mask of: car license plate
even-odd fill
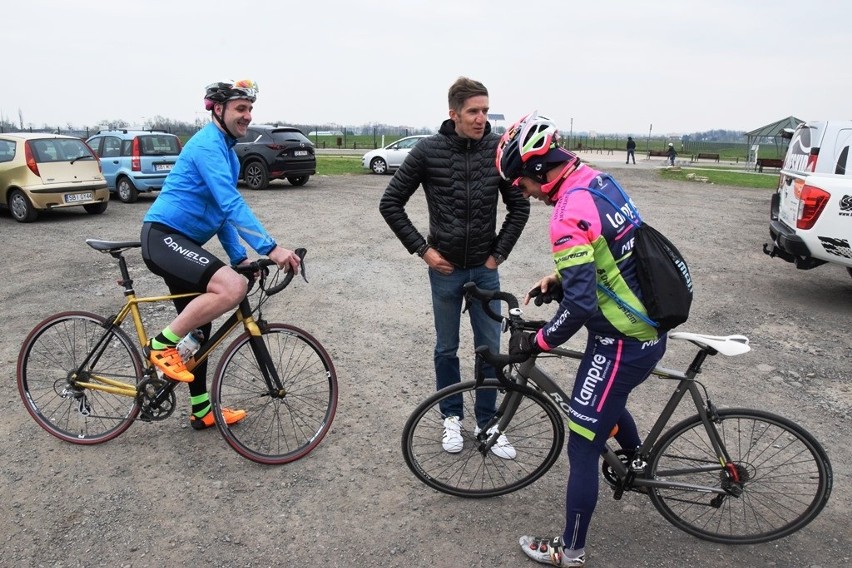
[[[781,204],[779,210],[779,219],[792,228],[796,228],[798,213],[802,182],[801,180],[795,180],[792,187],[787,187],[783,189],[783,193],[781,197]]]
[[[64,196],[64,200],[66,203],[70,203],[86,201],[92,201],[92,195],[91,191],[86,193],[72,194],[67,194]]]
[[[154,167],[155,171],[169,171],[173,168],[173,164],[167,163],[169,164],[155,164]]]
[[[308,151],[306,150],[297,150],[295,151],[294,152],[294,156],[306,156],[308,155]]]

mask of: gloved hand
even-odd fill
[[[540,306],[543,304],[548,304],[555,300],[558,304],[563,299],[563,291],[561,285],[555,285],[549,287],[548,291],[543,293],[539,287],[535,287],[528,292],[528,295],[532,298],[534,298],[534,302],[536,306]]]
[[[528,357],[535,353],[541,352],[535,339],[536,333],[532,332],[533,333],[516,333],[511,336],[509,343],[509,355],[517,355],[524,354]]]

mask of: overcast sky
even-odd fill
[[[20,112],[25,125],[95,126],[99,121],[121,119],[133,124],[157,116],[189,122],[206,117],[202,103],[204,85],[218,80],[252,78],[261,86],[253,121],[355,125],[374,123],[435,128],[447,117],[447,88],[460,74],[482,81],[490,91],[491,112],[504,114],[508,123],[535,109],[557,121],[563,131],[638,134],[686,133],[711,129],[749,130],[791,115],[804,119],[852,118],[852,3],[847,0],[715,0],[707,3],[684,0],[589,1],[557,0],[312,0],[307,2],[244,0],[14,0],[4,8],[0,34],[0,116],[18,125]]]

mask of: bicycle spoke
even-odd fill
[[[234,343],[223,357],[214,382],[214,410],[223,407],[246,409],[247,418],[232,426],[219,426],[229,444],[243,456],[258,462],[268,464],[286,463],[304,456],[318,444],[329,429],[335,412],[337,399],[337,380],[330,359],[316,340],[301,330],[282,324],[270,324],[262,338],[280,384],[267,384],[261,366],[247,337]]]
[[[799,529],[815,517],[823,507],[831,489],[830,466],[822,449],[812,438],[793,423],[769,413],[747,410],[722,410],[714,424],[739,479],[738,483],[730,479],[729,472],[719,464],[714,468],[700,466],[718,462],[702,422],[696,417],[676,425],[659,440],[657,454],[650,465],[650,471],[657,480],[687,483],[697,486],[695,491],[673,488],[656,488],[649,496],[664,516],[678,527],[697,536],[718,542],[737,543],[757,543],[779,538]],[[701,487],[718,490],[710,494],[696,492]]]
[[[142,373],[141,363],[131,341],[117,328],[101,343],[106,329],[103,318],[82,312],[66,312],[49,318],[37,326],[24,342],[19,359],[18,387],[26,407],[37,423],[50,433],[63,440],[81,444],[99,443],[113,438],[127,429],[140,411],[133,396],[114,394],[86,387],[85,383],[97,384],[100,377],[127,384],[131,392]],[[74,378],[81,364],[89,360],[80,377]]]
[[[442,492],[465,497],[484,497],[504,494],[528,485],[547,471],[558,457],[564,440],[564,427],[556,409],[541,395],[524,396],[504,432],[516,452],[515,459],[504,459],[487,450],[480,450],[480,441],[474,435],[477,397],[496,392],[497,405],[500,406],[503,395],[495,382],[487,382],[477,389],[474,383],[463,383],[436,393],[417,408],[404,428],[402,446],[406,461],[413,473],[426,484]],[[447,399],[456,400],[461,395],[463,414],[463,449],[457,453],[449,453],[443,450],[442,443],[444,417],[440,407]]]

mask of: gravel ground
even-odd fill
[[[214,429],[198,433],[187,426],[187,389],[178,387],[179,410],[164,423],[134,425],[119,439],[91,448],[62,443],[39,428],[24,410],[15,386],[15,366],[21,342],[34,324],[56,311],[75,309],[111,314],[122,301],[114,261],[84,245],[84,238],[134,240],[151,196],[129,205],[114,201],[101,217],[74,211],[47,214],[34,224],[16,224],[6,211],[0,213],[0,251],[6,268],[0,293],[4,324],[0,355],[6,370],[0,377],[0,399],[8,404],[0,425],[0,539],[0,566],[270,566],[457,567],[532,566],[515,544],[520,533],[555,534],[562,530],[567,459],[562,460],[538,482],[515,494],[488,500],[465,500],[437,493],[419,483],[405,466],[400,451],[400,432],[407,416],[433,389],[431,312],[425,264],[406,253],[378,214],[378,201],[389,177],[361,175],[332,177],[317,176],[302,188],[277,183],[263,192],[242,191],[274,236],[289,247],[306,246],[309,285],[299,279],[266,310],[268,320],[290,322],[315,334],[334,358],[340,382],[340,402],[332,431],[310,456],[286,466],[261,466],[237,456]],[[670,526],[642,496],[632,494],[617,502],[603,486],[588,545],[590,566],[845,566],[850,564],[850,446],[838,435],[851,427],[849,314],[852,309],[852,278],[832,265],[805,272],[760,252],[767,235],[769,192],[660,180],[654,167],[608,167],[631,194],[646,218],[676,242],[691,264],[697,290],[692,317],[681,329],[712,334],[742,333],[751,337],[753,351],[741,357],[711,359],[702,377],[718,406],[743,406],[769,410],[799,421],[821,441],[833,459],[835,487],[825,511],[803,531],[771,544],[731,547],[701,541]],[[504,289],[519,295],[550,268],[546,229],[550,208],[536,202],[521,241],[500,272]],[[630,400],[641,428],[649,428],[672,384],[649,379]],[[159,279],[147,273],[137,252],[128,254],[138,294],[151,295],[166,291]],[[691,357],[690,345],[672,341],[663,365],[680,369]],[[425,231],[425,203],[420,191],[409,206],[412,218]],[[170,318],[170,309],[147,312],[149,332]],[[527,314],[538,319],[548,316],[546,308],[530,307]],[[470,333],[465,331],[462,350],[472,353]],[[564,385],[567,389],[574,371],[566,365]],[[464,373],[472,372],[472,357],[464,357]]]

